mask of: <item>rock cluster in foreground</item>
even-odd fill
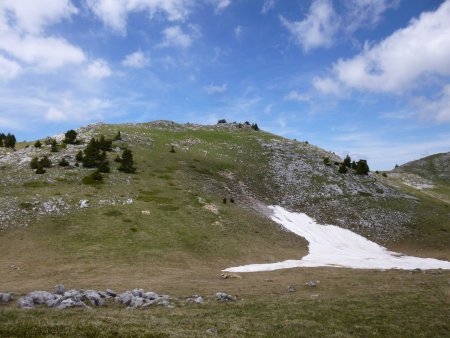
[[[27,294],[17,300],[17,307],[24,309],[32,309],[40,305],[45,305],[50,308],[62,309],[78,307],[81,308],[103,307],[108,299],[113,300],[118,304],[127,306],[127,309],[144,308],[154,305],[159,305],[170,308],[174,306],[169,295],[163,294],[161,295],[151,291],[147,292],[143,289],[136,289],[124,292],[119,294],[109,289],[105,291],[74,289],[66,291],[63,285],[60,284],[55,287],[55,292],[51,293],[46,291],[34,291]],[[221,302],[234,301],[234,297],[223,292],[219,292],[214,295],[215,299]],[[200,295],[195,295],[186,298],[185,303],[204,304],[205,300]],[[0,293],[0,303],[7,303],[12,301],[12,297],[10,293]]]

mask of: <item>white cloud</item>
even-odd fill
[[[13,61],[7,59],[0,55],[0,81],[5,80],[10,80],[14,78],[21,72],[22,68],[19,64]]]
[[[143,68],[149,65],[150,61],[145,55],[142,51],[139,50],[126,56],[124,60],[122,61],[122,65],[129,67],[136,68]]]
[[[325,94],[330,94],[339,95],[341,92],[341,88],[339,87],[339,83],[332,79],[333,78],[326,77],[322,78],[320,77],[317,77],[313,78],[313,86],[319,91]]]
[[[384,12],[389,9],[398,6],[400,0],[347,0],[345,3],[345,10],[346,22],[345,29],[350,32],[352,32],[365,25],[372,26],[378,23],[381,19]]]
[[[175,47],[186,48],[191,46],[193,38],[188,34],[182,31],[180,27],[178,26],[173,26],[167,28],[163,30],[164,39],[160,46],[165,47],[171,47],[169,46]]]
[[[204,87],[205,91],[209,94],[211,94],[224,93],[227,89],[227,84],[217,85],[210,84],[210,85]]]
[[[450,84],[444,86],[442,91],[436,99],[432,100],[427,99],[422,97],[417,99],[416,102],[422,116],[426,118],[432,119],[438,122],[450,122]]]
[[[83,51],[79,47],[72,45],[62,38],[58,38],[44,35],[43,31],[47,26],[68,18],[79,11],[67,0],[44,0],[40,1],[10,0],[4,0],[0,2],[0,49],[16,59],[34,67],[39,71],[55,69],[67,64],[80,63],[85,62],[85,56]]]
[[[230,4],[231,6],[231,0],[208,0],[208,2],[212,3],[215,7],[215,12],[218,13],[222,11],[228,7]]]
[[[262,7],[261,12],[263,14],[265,14],[271,10],[275,7],[275,0],[265,0]]]
[[[334,35],[335,35],[339,27],[339,18],[334,10],[331,0],[314,0],[305,19],[297,22],[292,22],[281,16],[280,17],[281,22],[289,31],[297,43],[302,46],[305,53],[312,49],[322,47],[328,47],[332,44]]]
[[[79,48],[72,45],[62,38],[47,37],[43,37],[28,35],[22,36],[12,33],[0,35],[0,49],[1,49],[23,62],[37,67],[41,70],[55,69],[68,64],[79,64],[85,61],[86,58],[84,52]]]
[[[85,74],[89,77],[97,79],[100,79],[108,77],[112,75],[112,72],[108,64],[105,60],[101,59],[96,59],[89,64],[85,70]]]
[[[50,108],[49,108],[45,114],[45,119],[49,121],[56,122],[63,121],[67,119],[66,115],[61,111],[52,107]]]
[[[302,102],[309,101],[310,99],[310,97],[308,95],[302,94],[294,90],[292,91],[284,97],[284,100],[287,101],[293,101]]]
[[[160,13],[165,15],[166,18],[170,21],[183,21],[186,19],[190,12],[193,2],[192,0],[87,0],[88,7],[104,22],[104,24],[123,34],[126,32],[126,28],[128,13],[143,11],[147,12],[150,18]]]
[[[0,20],[3,16],[3,20],[8,17],[9,25],[16,31],[22,33],[28,33],[36,35],[41,33],[45,26],[56,23],[66,18],[69,18],[73,15],[78,13],[78,9],[72,5],[71,0],[41,0],[37,1],[19,0],[2,0],[0,3]]]
[[[334,64],[332,70],[335,80],[347,87],[359,90],[378,92],[391,92],[400,93],[418,84],[419,80],[425,75],[450,76],[450,1],[446,1],[434,12],[422,13],[418,19],[413,19],[406,28],[398,30],[382,41],[372,46],[366,43],[363,51],[359,54],[350,59],[345,60],[341,59]]]

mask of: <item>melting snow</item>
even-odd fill
[[[450,262],[436,259],[413,257],[390,251],[383,247],[349,230],[332,225],[318,225],[315,220],[303,213],[290,212],[279,206],[269,206],[273,211],[271,218],[288,230],[306,239],[309,243],[309,253],[300,260],[287,260],[282,262],[265,264],[253,264],[229,268],[223,271],[234,272],[246,272],[269,271],[288,268],[301,267],[321,267],[325,266],[367,269],[439,269],[450,269]]]

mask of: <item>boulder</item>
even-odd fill
[[[143,290],[145,289],[137,289],[137,288],[131,291],[131,292],[134,297],[142,297],[145,291]]]
[[[108,289],[105,291],[108,296],[112,297],[116,297],[117,296],[117,292],[116,294],[113,290],[110,289]]]
[[[134,297],[130,291],[128,291],[126,292],[121,294],[116,297],[116,302],[120,304],[129,305],[133,297]]]
[[[0,303],[7,303],[11,301],[12,301],[12,297],[10,293],[0,293]]]
[[[18,299],[17,304],[18,307],[24,309],[31,309],[35,307],[34,303],[30,299],[23,297]]]
[[[309,282],[305,283],[306,286],[311,287],[315,287],[321,282],[318,280],[310,280],[312,281],[307,281]]]
[[[77,299],[81,299],[83,297],[84,293],[84,291],[83,290],[79,290],[71,289],[73,290],[66,291],[63,295],[64,299],[72,298]]]
[[[80,300],[76,300],[69,298],[61,301],[61,303],[57,306],[55,307],[58,309],[63,309],[75,307],[91,308],[88,306]]]
[[[202,304],[204,304],[204,300],[203,297],[202,297],[198,295],[194,295],[189,297],[185,300],[189,303]]]
[[[215,298],[219,301],[223,302],[234,301],[234,297],[230,295],[223,292],[218,292],[215,294]]]
[[[64,295],[65,291],[65,288],[63,284],[59,284],[55,286],[55,293],[59,295]]]
[[[88,290],[84,293],[84,297],[88,299],[92,305],[97,306],[103,306],[105,302],[101,296],[100,294],[93,290]]]

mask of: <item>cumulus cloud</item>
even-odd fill
[[[395,32],[391,35],[378,43],[371,45],[367,43],[359,54],[349,59],[341,59],[334,63],[331,76],[326,78],[317,78],[312,82],[316,88],[326,93],[335,93],[335,88],[344,87],[364,91],[400,93],[419,85],[420,79],[424,76],[437,76],[444,77],[450,75],[450,0],[440,6],[436,11],[423,13],[416,19],[411,20],[408,26]]]
[[[328,77],[317,77],[313,78],[313,86],[319,91],[325,94],[332,94],[337,95],[341,93],[341,89],[339,86],[338,82]]]
[[[22,68],[19,64],[13,61],[7,59],[0,55],[0,81],[5,80],[10,80],[14,78],[21,72]]]
[[[87,0],[88,7],[103,21],[105,25],[123,34],[126,32],[127,17],[130,12],[137,12],[142,11],[147,12],[150,18],[151,18],[157,14],[162,14],[170,21],[184,21],[187,17],[193,4],[193,0]]]
[[[125,67],[139,68],[143,68],[147,66],[150,62],[150,61],[145,55],[142,51],[139,50],[126,56],[124,60],[122,61],[122,65],[127,66]]]
[[[30,1],[5,0],[0,2],[0,49],[10,56],[41,71],[55,69],[67,64],[80,63],[85,62],[85,56],[83,51],[78,47],[71,44],[62,38],[49,36],[45,36],[44,31],[47,26],[68,18],[79,11],[67,0],[54,0]],[[8,68],[11,70],[11,63]]]
[[[55,108],[51,107],[52,108],[49,108],[45,114],[45,119],[49,121],[56,122],[63,121],[67,119],[66,115],[61,111]]]
[[[100,79],[108,77],[112,75],[112,72],[108,64],[105,60],[101,59],[97,59],[93,61],[86,67],[85,72],[85,74],[89,77],[97,79]]]
[[[362,26],[372,26],[378,23],[381,19],[384,12],[389,9],[398,6],[400,0],[347,0],[345,3],[345,9],[346,23],[344,28],[348,31],[352,32],[356,30]]]
[[[173,26],[165,29],[162,31],[164,37],[163,42],[159,46],[166,47],[174,47],[187,48],[191,46],[193,39],[188,33],[183,32],[180,26]]]
[[[331,0],[314,0],[305,19],[295,22],[290,21],[282,16],[279,17],[282,23],[289,31],[297,44],[299,44],[303,49],[305,53],[312,49],[322,47],[328,47],[332,45],[333,39],[339,27],[339,18],[334,9]]]
[[[287,101],[305,102],[310,100],[310,98],[308,95],[302,94],[298,92],[293,90],[284,97],[284,100]]]
[[[242,30],[242,26],[239,25],[234,28],[234,33],[236,38],[239,39],[240,35],[241,36],[243,28]]]
[[[78,13],[78,9],[72,5],[71,0],[41,0],[37,1],[15,0],[4,0],[0,2],[0,18],[3,17],[3,21],[7,16],[9,19],[9,23],[14,30],[21,33],[28,33],[36,35],[41,34],[45,26],[56,23],[66,18],[70,18],[73,15]]]
[[[275,0],[265,0],[262,7],[261,12],[263,14],[265,14],[271,10],[275,7]]]
[[[445,85],[440,94],[434,100],[430,100],[426,98],[422,97],[416,99],[416,104],[422,116],[426,118],[432,119],[438,122],[450,122],[450,85]]]
[[[224,93],[227,89],[227,84],[217,85],[210,84],[210,85],[204,87],[205,91],[209,94],[213,94]]]

